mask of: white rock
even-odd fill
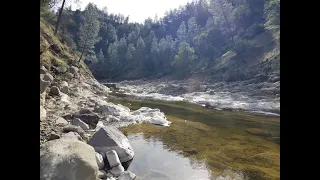
[[[40,180],[56,179],[79,180],[94,180],[98,179],[98,168],[95,157],[95,152],[93,148],[89,145],[80,141],[74,140],[59,139],[45,142],[40,148]]]
[[[103,169],[105,165],[103,160],[103,156],[99,153],[96,152],[96,154],[95,152],[97,164],[99,168],[99,170],[102,170]]]
[[[72,120],[72,124],[76,126],[80,126],[83,130],[89,130],[89,125],[84,122],[80,119],[78,118],[76,118]]]
[[[117,166],[112,168],[109,172],[116,177],[118,177],[123,171],[124,173],[124,169],[122,165],[121,164]]]
[[[97,131],[101,128],[104,128],[105,127],[102,121],[99,121],[96,126],[95,131]]]
[[[91,138],[88,143],[90,145],[94,147],[97,152],[106,152],[111,150],[115,150],[117,153],[120,160],[120,162],[125,162],[129,161],[134,158],[134,153],[129,141],[125,135],[115,127],[111,126],[107,126],[109,127],[100,128]]]
[[[129,171],[125,171],[122,173],[121,174],[118,178],[118,180],[134,180],[136,177],[137,176],[133,173]]]
[[[109,163],[110,167],[114,167],[119,165],[121,164],[118,156],[115,150],[111,150],[111,151],[106,152],[106,156]]]
[[[40,105],[40,120],[42,120],[46,118],[46,111],[44,107]]]
[[[69,124],[64,118],[60,117],[58,117],[55,122],[55,124],[61,127],[67,126]]]

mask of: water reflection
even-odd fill
[[[182,180],[208,180],[212,179],[209,170],[205,167],[204,163],[199,163],[194,160],[190,161],[189,159],[182,156],[175,152],[166,150],[162,142],[157,140],[153,138],[146,140],[142,134],[137,134],[133,135],[129,135],[128,138],[135,152],[135,156],[128,170],[134,172],[137,176],[137,180]]]

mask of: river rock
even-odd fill
[[[58,87],[54,86],[52,88],[51,86],[50,93],[51,95],[60,96],[61,94],[61,93]]]
[[[82,138],[85,137],[85,132],[80,126],[68,125],[64,127],[63,128],[63,132],[67,133],[70,132],[75,132],[79,134]]]
[[[44,107],[40,105],[40,120],[42,120],[46,118],[46,111]]]
[[[106,157],[109,163],[110,167],[114,167],[119,165],[121,164],[118,156],[115,150],[111,150],[111,151],[106,152]]]
[[[79,69],[77,67],[73,66],[72,65],[69,69],[69,72],[73,74],[76,74],[77,73]]]
[[[134,153],[129,141],[125,135],[115,127],[113,126],[107,126],[109,127],[100,128],[91,138],[88,143],[89,145],[93,146],[96,151],[99,152],[107,152],[111,150],[115,150],[117,153],[121,163],[129,161],[134,158]]]
[[[44,80],[47,81],[51,82],[55,79],[54,78],[50,73],[46,73],[43,77]]]
[[[65,73],[67,74],[65,74],[67,78],[72,79],[74,76],[72,73],[68,72]]]
[[[80,119],[87,124],[92,127],[95,128],[97,123],[98,123],[101,118],[100,116],[94,113],[90,113],[92,114],[77,114],[73,115],[74,118],[78,118]]]
[[[82,141],[82,139],[80,135],[78,133],[74,132],[67,132],[69,133],[64,133],[61,135],[61,139],[69,139],[70,141],[70,139]]]
[[[124,172],[124,169],[122,165],[121,164],[119,165],[114,167],[110,170],[109,171],[110,173],[116,177],[120,176],[120,174]]]
[[[76,118],[72,120],[72,124],[76,126],[80,126],[83,130],[89,130],[89,126],[84,122],[80,119],[78,118]]]
[[[61,92],[65,93],[66,94],[70,93],[69,92],[69,90],[68,83],[66,81],[62,81],[60,84],[60,88]]]
[[[46,74],[47,70],[44,66],[41,66],[40,69],[40,74]]]
[[[103,157],[100,153],[95,152],[97,153],[95,153],[96,157],[97,164],[99,168],[99,170],[100,170],[104,169],[104,165],[105,167]]]
[[[40,180],[46,180],[50,179],[55,180],[61,179],[74,180],[94,180],[98,179],[98,168],[95,157],[95,152],[93,148],[89,145],[80,141],[74,140],[59,139],[57,140],[49,141],[43,144],[40,149]]]
[[[40,94],[44,93],[50,84],[50,82],[46,80],[44,80],[44,75],[40,75]]]
[[[61,127],[66,126],[69,124],[64,118],[60,117],[58,117],[55,122],[56,125]]]
[[[55,133],[56,132],[51,132],[51,133],[48,139],[49,141],[52,140],[59,139],[60,137],[61,136]]]
[[[125,171],[121,173],[121,174],[118,178],[118,180],[134,180],[136,177],[137,176],[133,173],[129,171]]]

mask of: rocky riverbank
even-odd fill
[[[128,140],[117,128],[127,126],[131,124],[146,122],[169,127],[170,123],[159,109],[154,109],[143,107],[133,112],[128,108],[119,104],[114,104],[108,101],[109,88],[102,85],[93,78],[83,73],[83,69],[72,66],[66,69],[52,68],[50,69],[43,66],[40,69],[40,175],[40,179],[49,179],[62,178],[78,180],[109,179],[130,180],[136,178],[133,172],[125,171],[134,157],[134,152]]]

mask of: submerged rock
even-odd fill
[[[88,143],[89,145],[93,146],[96,151],[99,152],[106,152],[111,150],[115,150],[117,153],[121,163],[129,161],[134,158],[134,153],[132,148],[126,136],[120,131],[115,127],[111,126],[107,126],[109,127],[100,128],[91,138]]]

